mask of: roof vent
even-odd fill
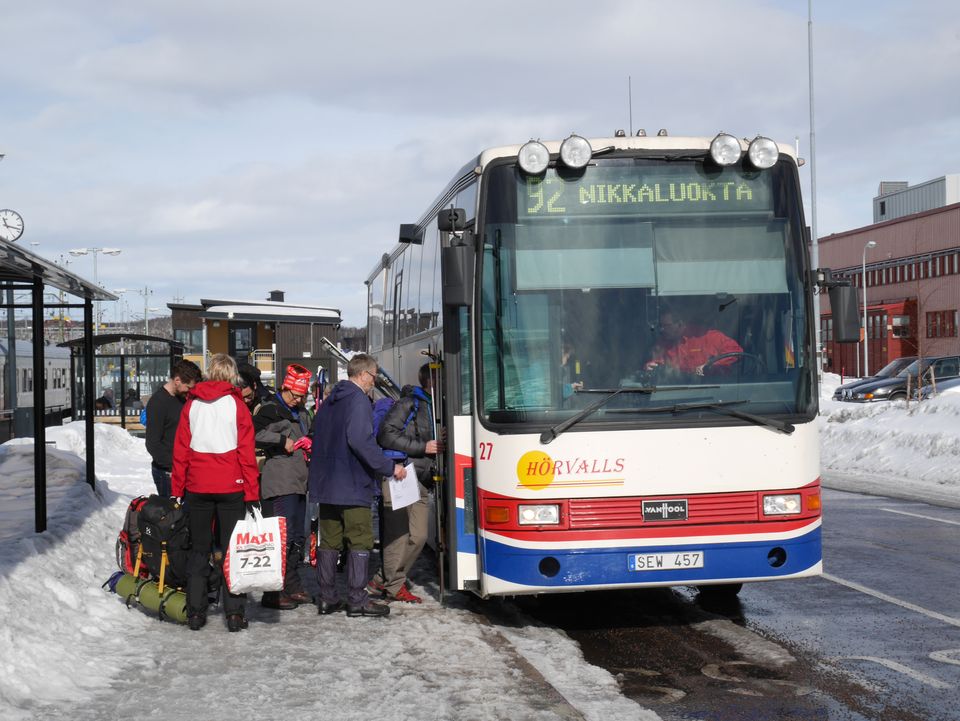
[[[269,292],[269,296],[267,300],[271,302],[284,302],[284,298],[285,294],[283,290],[273,290]]]

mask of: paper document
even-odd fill
[[[398,510],[413,504],[420,499],[420,494],[417,476],[413,463],[408,463],[405,468],[406,472],[406,476],[403,480],[399,480],[394,477],[389,478],[389,483],[391,499],[391,503],[393,510]]]

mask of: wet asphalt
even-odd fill
[[[960,509],[874,496],[824,490],[824,577],[746,585],[735,600],[710,599],[689,588],[609,592],[517,599],[517,606],[540,621],[562,628],[579,643],[588,661],[612,671],[625,694],[657,712],[666,720],[743,721],[956,721],[960,718]]]

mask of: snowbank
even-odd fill
[[[889,495],[925,498],[937,503],[960,504],[960,394],[954,389],[922,402],[890,401],[859,403],[832,401],[831,396],[839,381],[837,376],[826,373],[821,396],[821,462],[827,484],[858,491],[870,483],[875,492]]]

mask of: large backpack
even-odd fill
[[[397,400],[389,397],[384,397],[375,402],[373,408],[373,431],[375,440],[378,437],[381,425],[383,421]],[[412,396],[413,400],[413,406],[410,413],[404,421],[403,428],[405,430],[411,421],[416,417],[419,407],[419,400],[416,396]],[[395,460],[406,460],[407,456],[404,452],[390,449],[381,449],[386,457]]]
[[[150,576],[158,580],[161,587],[168,585],[176,587],[184,587],[187,577],[187,562],[189,551],[189,527],[187,514],[183,507],[173,499],[152,494],[139,509],[137,523],[140,535],[139,566],[147,568]]]
[[[117,563],[120,570],[133,576],[140,544],[140,532],[138,524],[139,512],[148,499],[146,496],[138,496],[131,501],[125,514],[124,522],[119,534],[116,544]],[[143,565],[139,570],[139,577],[149,577],[149,571]]]

